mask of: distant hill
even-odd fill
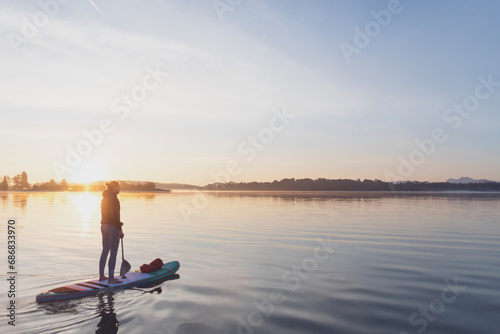
[[[453,183],[457,184],[460,183],[464,184],[477,183],[483,183],[492,182],[497,183],[497,181],[488,180],[484,179],[478,179],[480,180],[473,179],[469,177],[461,177],[458,179],[449,178],[446,182],[449,183]]]

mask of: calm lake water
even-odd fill
[[[500,326],[500,194],[380,193],[203,193],[180,192],[168,194],[120,193],[125,236],[125,258],[135,269],[159,256],[165,262],[177,260],[181,263],[179,277],[152,288],[124,290],[102,296],[43,304],[35,303],[36,294],[48,289],[96,276],[101,248],[100,233],[100,193],[0,193],[2,246],[2,302],[1,333],[171,333],[181,334],[286,333],[395,333],[463,333],[498,334]],[[9,218],[15,218],[17,225],[17,302],[15,327],[7,325],[7,297],[6,226]],[[181,215],[180,208],[192,210],[189,219]]]

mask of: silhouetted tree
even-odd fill
[[[120,184],[122,190],[125,191],[157,191],[156,184],[153,182],[145,182],[144,184],[138,183],[128,183],[124,181],[121,181]]]
[[[29,189],[28,176],[26,172],[24,170],[22,173],[15,176],[12,180],[14,181],[14,189],[17,190],[22,190]]]
[[[56,189],[57,185],[54,179],[51,179],[48,183],[49,189],[54,190]]]
[[[9,186],[9,184],[10,178],[8,176],[4,175],[3,180],[0,184],[0,191],[4,191],[8,190]]]
[[[21,176],[20,174],[17,175],[12,178],[12,180],[14,183],[13,188],[16,190],[20,190]]]
[[[146,190],[155,190],[156,188],[156,187],[155,183],[151,182],[147,182],[143,185],[143,189]]]
[[[30,185],[28,181],[28,176],[26,172],[24,170],[21,175],[21,189],[29,189],[30,187]]]

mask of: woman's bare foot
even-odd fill
[[[114,278],[109,278],[108,280],[108,284],[114,284],[121,283],[123,282],[118,279]]]
[[[103,281],[107,279],[108,279],[108,277],[103,275],[102,274],[99,278],[99,281]]]

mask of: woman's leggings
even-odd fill
[[[100,276],[104,276],[105,265],[109,252],[110,256],[108,265],[109,273],[109,278],[114,278],[114,271],[116,263],[116,257],[120,239],[119,234],[119,229],[115,225],[111,224],[101,224],[102,242],[103,247],[99,263],[99,272]]]

